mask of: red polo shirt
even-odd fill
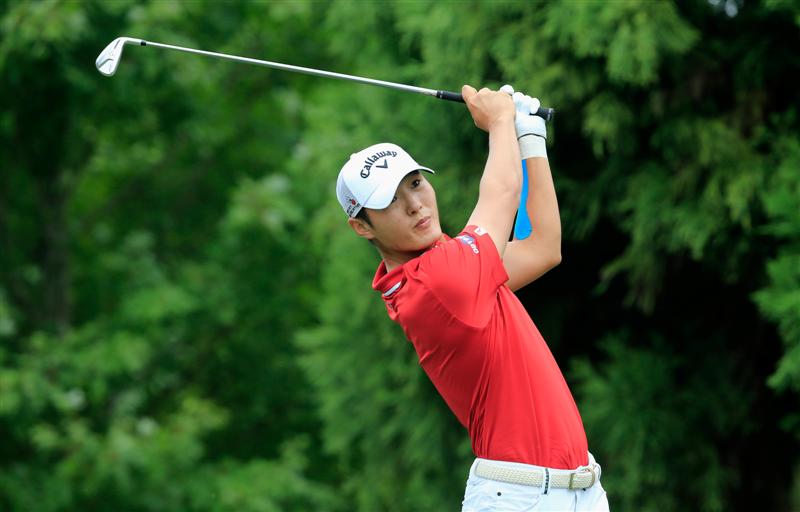
[[[417,352],[420,364],[457,418],[468,429],[474,454],[481,458],[531,464],[560,469],[572,469],[588,463],[588,447],[585,433],[577,407],[560,370],[543,338],[517,297],[505,284],[508,279],[503,263],[491,238],[479,228],[469,226],[455,238],[445,237],[422,255],[387,273],[383,261],[376,272],[372,287],[381,292],[390,318],[400,324]]]

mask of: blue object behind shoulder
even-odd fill
[[[528,174],[525,160],[522,160],[522,177],[523,179],[520,197],[520,202],[514,228],[514,237],[520,241],[529,237],[532,231],[531,223],[528,214],[526,206],[528,191]]]

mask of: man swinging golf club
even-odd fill
[[[588,452],[587,440],[579,412],[563,376],[541,334],[513,292],[538,278],[560,262],[560,222],[557,201],[545,148],[546,129],[544,119],[529,114],[539,109],[539,101],[505,86],[499,92],[464,86],[461,92],[476,126],[489,133],[489,153],[480,183],[478,201],[464,229],[454,239],[442,234],[434,189],[420,171],[432,173],[396,144],[380,143],[353,154],[339,172],[336,194],[356,234],[371,241],[382,257],[372,285],[381,295],[391,319],[400,324],[419,356],[419,362],[458,420],[468,429],[475,458],[469,473],[462,511],[608,510],[608,502],[600,482],[600,467]],[[522,183],[521,158],[526,161],[531,189],[526,203],[533,229],[531,238],[508,242]]]

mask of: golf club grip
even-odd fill
[[[449,91],[437,90],[436,93],[436,97],[441,99],[463,103],[465,103],[463,98],[461,94],[459,93]],[[536,115],[545,119],[545,121],[550,121],[554,114],[554,108],[547,108],[541,107],[532,115]]]

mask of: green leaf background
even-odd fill
[[[614,511],[794,510],[800,508],[800,139],[797,90],[790,77],[799,73],[800,9],[789,1],[490,1],[280,2],[0,0],[0,511],[458,511],[471,458],[469,439],[417,364],[413,349],[369,285],[379,259],[371,246],[351,233],[333,194],[336,173],[352,152],[375,142],[394,141],[437,172],[433,179],[445,231],[460,230],[474,204],[488,146],[462,106],[406,93],[131,46],[113,79],[96,73],[93,59],[110,40],[123,35],[447,90],[510,83],[557,109],[548,142],[564,232],[563,263],[518,295],[545,336],[575,395]]]

